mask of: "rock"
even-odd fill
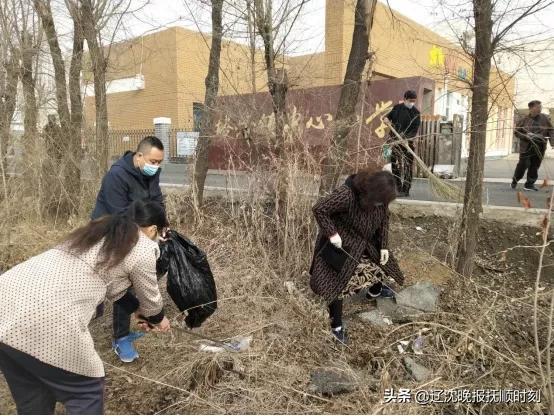
[[[411,312],[400,307],[393,299],[385,298],[377,298],[377,308],[381,315],[389,318],[392,322],[397,323],[403,323],[408,322],[412,319],[409,316]]]
[[[440,292],[439,288],[428,282],[421,282],[408,287],[399,292],[396,297],[396,302],[398,306],[403,307],[416,313],[428,312],[432,312],[436,311]]]
[[[406,367],[408,371],[416,381],[421,382],[425,381],[431,377],[432,373],[431,371],[411,358],[409,357],[404,357],[403,360]]]
[[[396,299],[380,298],[377,299],[377,306],[382,315],[390,317],[393,322],[398,323],[410,322],[414,316],[423,313],[436,311],[439,297],[439,289],[431,283],[423,282],[406,288],[397,293]]]
[[[392,324],[388,317],[384,317],[382,313],[378,310],[372,310],[372,311],[361,313],[356,316],[363,322],[371,324],[376,326],[385,327]]]
[[[311,376],[311,382],[308,388],[312,393],[318,393],[324,395],[333,395],[352,392],[358,388],[358,383],[351,377],[345,373],[335,369],[322,368],[312,371]]]

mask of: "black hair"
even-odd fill
[[[138,242],[139,236],[139,227],[157,226],[159,231],[168,226],[164,210],[160,204],[152,201],[139,201],[133,202],[125,212],[117,215],[105,216],[91,221],[86,225],[72,232],[66,240],[69,250],[78,254],[85,252],[104,238],[96,268],[105,267],[109,269],[114,267],[121,263]]]
[[[541,101],[537,100],[533,100],[528,103],[528,108],[530,109],[534,107],[542,104]]]
[[[359,196],[360,205],[365,209],[369,209],[377,203],[381,203],[387,206],[396,199],[396,187],[394,177],[389,171],[380,171],[373,173],[368,170],[360,172],[353,177],[353,186],[356,192]]]
[[[164,150],[164,146],[160,139],[155,136],[145,136],[141,141],[137,147],[137,152],[143,153],[147,153],[152,147],[154,147],[162,151]]]
[[[415,99],[417,98],[417,94],[416,92],[412,90],[409,90],[405,92],[404,97],[406,99]]]

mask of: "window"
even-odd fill
[[[193,105],[193,131],[200,131],[200,126],[203,108],[203,104],[202,103],[194,102]]]

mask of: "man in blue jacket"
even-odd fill
[[[111,167],[104,177],[97,198],[95,207],[91,215],[91,219],[96,219],[106,215],[113,215],[124,211],[136,200],[145,200],[158,202],[161,206],[165,208],[159,181],[161,171],[160,166],[164,158],[164,146],[158,138],[153,136],[147,136],[139,143],[136,152],[128,151],[117,161]],[[131,362],[138,358],[138,354],[134,346],[134,341],[144,334],[130,331],[131,316],[117,304],[113,304],[113,335],[114,339],[112,344],[115,352],[123,362]]]

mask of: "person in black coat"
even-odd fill
[[[153,136],[146,136],[139,144],[136,152],[128,151],[118,160],[114,163],[104,177],[97,198],[95,207],[91,215],[91,219],[97,219],[104,215],[114,215],[126,211],[133,201],[141,200],[158,202],[164,208],[164,203],[160,186],[160,166],[164,157],[164,146],[158,138]]]
[[[386,117],[398,133],[408,140],[408,144],[412,150],[415,150],[414,138],[416,137],[421,123],[420,116],[420,112],[415,106],[417,95],[415,91],[410,90],[405,92],[404,97],[404,102],[394,106],[390,113]],[[391,163],[392,165],[392,172],[396,180],[398,195],[400,197],[405,197],[409,196],[411,186],[413,165],[414,158],[403,145],[397,144],[392,147]],[[397,141],[396,136],[392,136],[392,141]]]
[[[104,177],[102,183],[91,218],[94,220],[106,215],[115,215],[124,212],[135,201],[150,201],[159,203],[165,211],[165,206],[160,186],[160,166],[164,158],[164,145],[157,137],[147,136],[139,143],[136,152],[128,151],[117,161],[111,167]],[[115,352],[123,362],[131,362],[138,358],[138,354],[134,346],[134,341],[144,334],[130,331],[131,316],[120,305],[113,304],[113,341],[112,345]],[[102,305],[97,310],[97,317],[102,315],[103,309]]]
[[[345,183],[326,196],[319,199],[313,208],[313,213],[319,228],[310,273],[310,286],[314,293],[323,298],[328,304],[331,321],[331,333],[339,342],[347,343],[347,336],[342,320],[342,299],[367,288],[367,298],[393,297],[393,291],[383,283],[391,279],[402,285],[404,281],[404,275],[388,246],[389,225],[390,219],[389,205],[396,197],[394,177],[390,172],[382,171],[375,173],[365,170],[347,178]],[[333,245],[345,260],[343,264],[339,266],[327,255],[329,244]]]

